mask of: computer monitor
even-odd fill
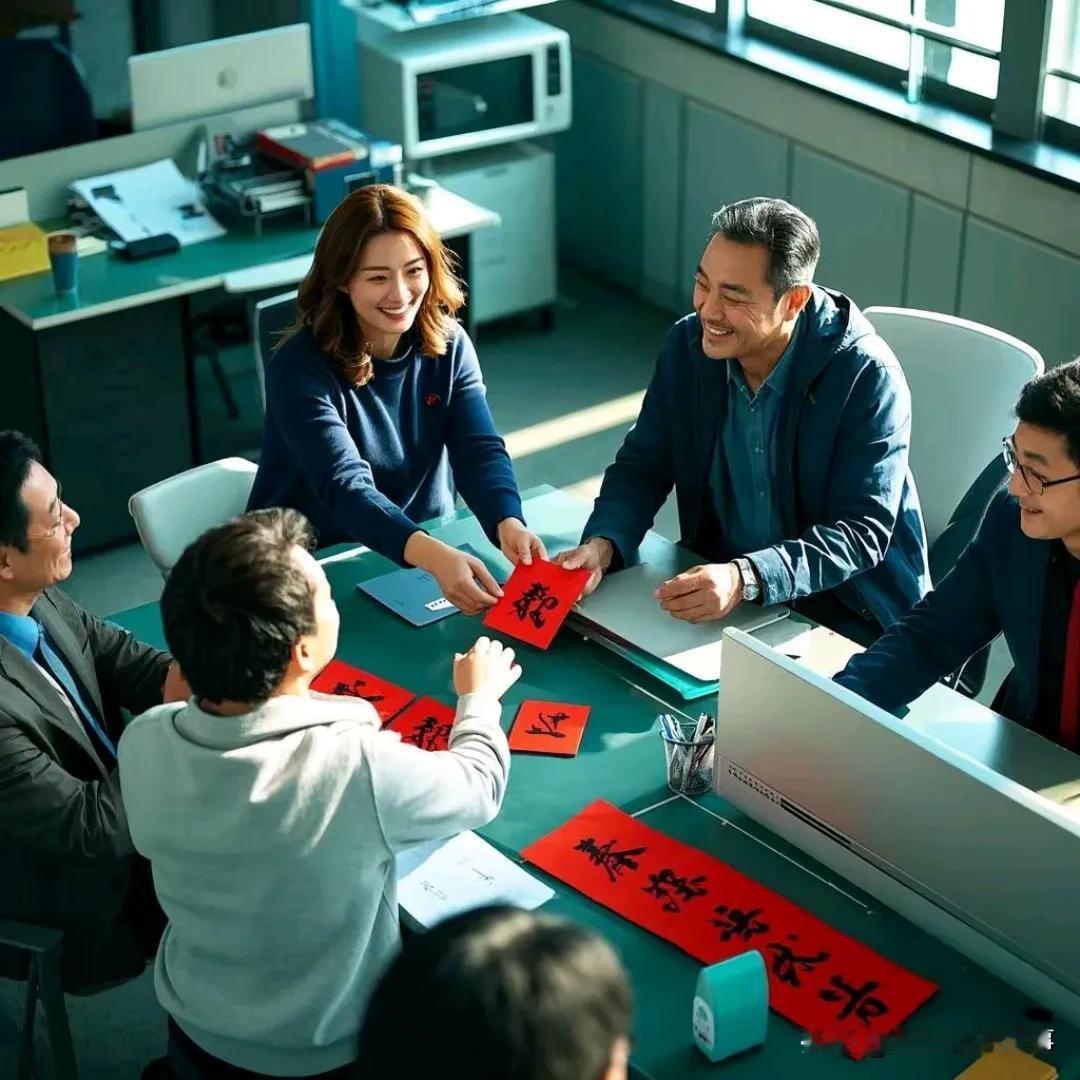
[[[314,91],[309,24],[302,23],[133,56],[128,59],[133,130],[139,130],[279,101],[312,98]]]
[[[949,717],[942,716],[942,738],[935,734],[933,720],[922,716],[917,725],[900,720],[735,629],[724,640],[716,730],[714,786],[719,796],[1062,1017],[1080,1024],[1080,757],[984,709],[987,738],[967,740],[968,753],[947,740]],[[983,758],[970,750],[978,744],[990,748]]]

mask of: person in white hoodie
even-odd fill
[[[186,1078],[345,1076],[355,1053],[360,1016],[376,981],[400,946],[395,853],[413,844],[484,825],[497,815],[506,787],[511,759],[500,723],[500,697],[522,674],[511,650],[482,636],[467,654],[454,657],[453,681],[459,700],[447,752],[424,752],[385,730],[369,702],[314,694],[308,687],[337,651],[339,616],[324,572],[308,552],[313,534],[305,518],[293,510],[256,511],[211,529],[186,550],[168,577],[161,603],[166,639],[193,692],[190,701],[153,708],[129,724],[119,745],[120,785],[135,848],[151,862],[155,889],[169,921],[156,959],[155,992],[170,1018],[169,1068]]]

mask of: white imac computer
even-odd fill
[[[280,101],[312,98],[314,90],[310,27],[304,23],[133,56],[128,59],[133,129],[137,131],[182,121]]]
[[[981,757],[934,733],[934,718],[921,717],[917,724],[902,721],[735,629],[724,642],[716,731],[715,789],[721,797],[918,925],[1069,1021],[1080,1024],[1080,757],[985,709],[973,723],[988,725],[983,737],[966,743],[989,748]],[[948,733],[948,717],[943,716],[941,732]]]

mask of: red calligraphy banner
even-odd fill
[[[398,732],[403,742],[412,744],[424,750],[435,751],[448,749],[448,739],[456,714],[455,709],[429,697],[422,697],[403,711],[384,729]]]
[[[810,1033],[816,1042],[842,1042],[852,1058],[861,1059],[936,992],[936,985],[896,964],[712,856],[664,835],[599,799],[575,817],[521,852],[524,858],[627,919],[672,943],[707,965],[755,948],[762,954],[768,971],[770,1007]]]
[[[338,660],[333,660],[311,683],[311,688],[319,692],[333,695],[357,697],[370,702],[384,724],[416,698],[414,693],[393,683]]]
[[[589,706],[532,700],[526,700],[521,705],[509,736],[509,746],[512,751],[539,753],[563,756],[573,756],[577,754],[590,710]]]
[[[590,570],[566,570],[552,562],[536,559],[529,567],[519,562],[503,588],[503,595],[483,620],[484,626],[546,650],[588,582]]]

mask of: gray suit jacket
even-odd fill
[[[63,962],[65,988],[72,989],[133,975],[144,966],[154,925],[160,922],[145,866],[139,866],[128,831],[116,767],[102,761],[85,730],[47,678],[19,649],[0,637],[0,916],[61,929],[65,935]],[[159,703],[170,656],[138,642],[124,630],[88,614],[57,589],[46,591],[32,609],[115,742],[124,728],[123,708],[136,715]],[[19,975],[19,957],[0,951],[0,974]]]

